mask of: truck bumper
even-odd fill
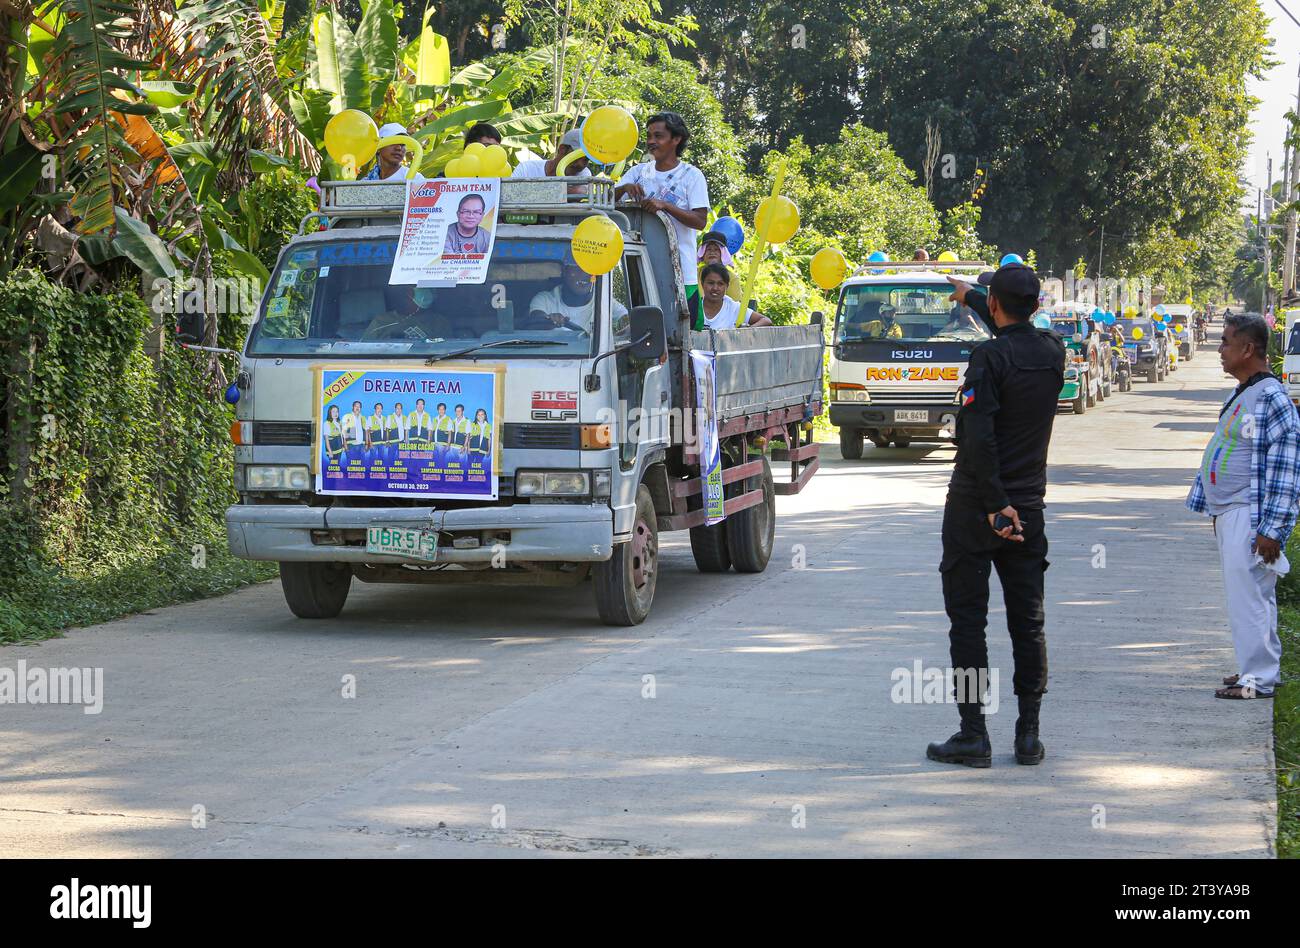
[[[831,403],[829,414],[830,422],[837,427],[861,430],[900,429],[937,431],[953,424],[960,407],[954,404],[945,406],[923,405],[900,405],[878,406],[867,403]],[[920,420],[923,411],[925,420]]]
[[[603,504],[519,504],[510,506],[444,510],[428,507],[310,507],[298,505],[236,505],[227,509],[225,517],[231,554],[244,559],[295,562],[342,562],[384,564],[420,561],[401,556],[366,553],[365,530],[372,525],[435,529],[440,533],[437,563],[489,564],[502,547],[511,562],[598,562],[610,559],[613,545],[613,518],[611,508]],[[460,539],[478,539],[478,546],[457,549],[452,542]]]

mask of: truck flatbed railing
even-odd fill
[[[534,178],[507,178],[501,180],[501,214],[532,214],[584,216],[594,213],[614,214],[614,182],[606,177],[567,176]],[[400,217],[405,205],[406,181],[331,181],[321,183],[321,209],[308,217],[323,217],[331,221],[338,219],[376,219]],[[580,185],[582,193],[570,193],[569,188]]]
[[[967,271],[971,270],[984,271],[994,268],[987,263],[982,261],[873,261],[862,264],[853,271],[850,277],[901,270],[932,270],[938,272],[961,270]]]

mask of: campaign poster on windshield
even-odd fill
[[[703,494],[707,525],[712,525],[722,521],[725,517],[721,456],[717,420],[715,370],[715,352],[689,350],[695,383],[696,419],[700,468],[703,480]]]
[[[497,499],[500,452],[498,421],[502,414],[505,369],[500,366],[443,369],[349,365],[317,367],[315,490],[319,494],[456,499]]]
[[[402,226],[390,276],[389,284],[427,284],[437,282],[480,284],[485,282],[493,248],[501,180],[454,178],[408,183]]]

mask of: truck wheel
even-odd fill
[[[1147,375],[1147,383],[1154,383],[1159,381],[1159,370],[1158,365],[1152,364],[1148,370]]]
[[[732,561],[727,541],[725,522],[716,524],[693,527],[689,530],[691,549],[698,571],[706,573],[717,573],[729,571]]]
[[[311,619],[335,618],[339,615],[347,599],[352,578],[351,568],[346,564],[306,562],[280,562],[279,567],[283,594],[290,609],[298,618]]]
[[[912,440],[910,436],[895,436],[893,440],[894,445],[899,448],[906,448],[910,446]]]
[[[745,491],[761,488],[763,492],[763,501],[759,504],[728,516],[724,523],[727,529],[728,544],[735,569],[739,572],[748,573],[762,572],[768,563],[774,546],[775,514],[775,493],[770,466],[764,456],[761,473],[745,480]]]
[[[614,546],[611,560],[595,564],[593,573],[597,607],[601,620],[610,625],[630,626],[640,624],[649,615],[655,592],[658,562],[656,514],[649,489],[642,484],[637,490],[634,526],[631,540]]]
[[[1073,410],[1075,414],[1085,414],[1087,406],[1085,394],[1081,382],[1078,394],[1072,403]]]
[[[862,458],[864,446],[863,432],[859,430],[840,428],[840,447],[843,460],[857,460]]]

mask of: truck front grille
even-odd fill
[[[293,421],[254,421],[253,441],[255,445],[300,446],[310,446],[312,442],[312,423]]]
[[[580,429],[578,425],[558,423],[505,423],[503,432],[502,445],[507,448],[562,449],[580,450]]]
[[[912,392],[876,391],[868,389],[872,405],[893,405],[897,404],[916,405],[954,405],[955,390],[946,392]]]

